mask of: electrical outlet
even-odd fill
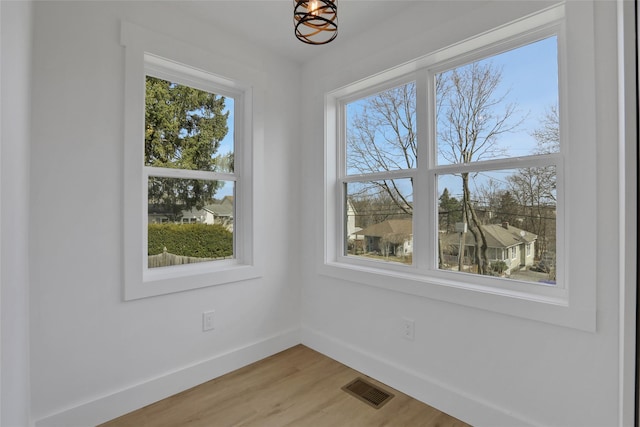
[[[415,321],[412,319],[407,318],[403,318],[402,321],[402,334],[405,339],[413,341],[415,336]]]
[[[206,331],[214,329],[214,315],[215,311],[209,311],[203,313],[202,322],[203,320],[203,326],[202,324],[203,331]]]

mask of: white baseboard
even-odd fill
[[[134,385],[113,393],[85,402],[35,421],[35,427],[87,427],[94,426],[203,383],[277,353],[300,343],[300,331],[296,329],[285,332],[248,345],[242,348],[234,349],[206,360],[181,368],[145,382]]]
[[[416,399],[426,403],[450,415],[475,426],[508,427],[518,426],[523,427],[536,426],[536,422],[478,397],[452,387],[440,381],[387,360],[376,357],[356,347],[312,329],[303,326],[302,333],[302,344],[350,367]]]

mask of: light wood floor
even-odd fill
[[[181,426],[200,427],[229,427],[233,426],[254,427],[372,427],[378,426],[397,427],[464,427],[469,425],[456,419],[368,377],[302,345],[298,345],[285,351],[103,424],[98,427],[176,427]],[[389,402],[377,410],[340,389],[357,377],[363,378],[395,395]]]

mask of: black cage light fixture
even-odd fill
[[[294,27],[296,37],[302,42],[313,45],[320,45],[329,43],[337,37],[337,7],[336,0],[294,0]]]

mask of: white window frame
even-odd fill
[[[212,286],[260,277],[262,269],[261,259],[254,253],[257,242],[253,231],[258,227],[259,216],[255,214],[259,201],[256,195],[260,193],[262,166],[262,125],[259,121],[263,101],[255,87],[265,87],[262,73],[231,62],[194,46],[142,28],[124,21],[121,28],[121,44],[125,46],[124,169],[124,208],[123,229],[124,299],[129,300]],[[234,99],[234,173],[218,173],[149,167],[144,165],[144,147],[145,83],[147,74],[153,76]],[[148,184],[149,176],[233,181],[235,185],[234,259],[149,269],[147,264]]]
[[[595,268],[596,240],[592,233],[583,233],[595,224],[596,201],[588,189],[595,187],[596,141],[594,56],[583,46],[593,30],[593,6],[575,8],[568,4],[560,4],[423,57],[327,93],[325,97],[325,157],[326,185],[325,208],[326,214],[324,260],[321,270],[323,274],[386,289],[595,332]],[[557,269],[558,285],[552,286],[438,270],[435,262],[437,211],[435,175],[449,170],[453,172],[466,165],[435,165],[434,116],[426,113],[435,96],[430,77],[444,70],[485,58],[555,35],[558,39],[559,97],[561,125],[561,153],[517,159],[486,161],[480,166],[489,169],[509,169],[521,167],[556,165],[558,186],[557,245]],[[418,165],[414,179],[414,264],[410,266],[372,261],[344,254],[344,205],[343,183],[353,177],[344,177],[346,162],[343,136],[345,132],[344,104],[397,85],[398,81],[416,81],[416,114],[419,140]],[[571,52],[566,49],[578,41],[582,47]]]

